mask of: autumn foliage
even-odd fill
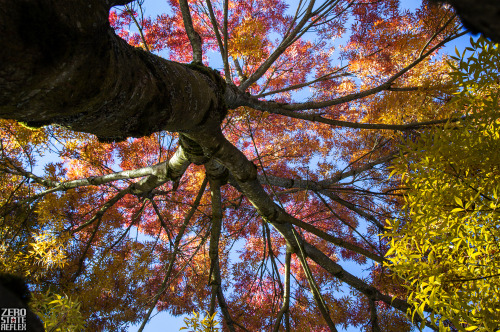
[[[498,68],[500,64],[500,53],[497,46],[484,38],[474,41],[462,53],[452,56],[453,79],[460,88],[452,100],[456,110],[466,112],[468,117],[459,123],[450,123],[440,130],[434,128],[422,133],[418,140],[407,142],[394,168],[394,173],[401,175],[403,183],[407,188],[404,208],[398,218],[389,222],[387,237],[391,239],[391,249],[387,252],[391,269],[409,282],[410,301],[415,305],[414,315],[430,318],[443,332],[451,325],[467,331],[495,331],[500,323],[499,294],[496,285],[499,279],[498,248],[497,244],[499,220],[498,212],[499,192],[499,163],[497,151],[500,137]],[[425,306],[432,307],[432,311],[425,312]]]
[[[146,324],[154,308],[176,315],[190,315],[192,311],[217,315],[222,331],[328,331],[352,326],[365,331],[407,331],[414,324],[433,324],[426,317],[407,318],[415,309],[408,297],[408,282],[387,268],[385,256],[392,241],[383,235],[404,205],[404,187],[397,175],[389,179],[391,161],[402,153],[401,144],[417,141],[423,129],[437,125],[438,132],[449,119],[461,115],[449,98],[459,89],[450,77],[449,58],[437,52],[464,33],[451,8],[424,2],[407,9],[397,0],[367,1],[303,1],[259,0],[232,1],[169,0],[162,15],[147,16],[147,2],[139,1],[111,9],[108,20],[118,35],[143,53],[152,52],[174,62],[191,63],[196,43],[200,42],[202,63],[193,63],[188,67],[212,79],[216,69],[222,78],[213,85],[235,93],[238,107],[230,107],[220,125],[223,135],[235,149],[206,147],[196,133],[158,131],[148,136],[101,142],[92,134],[73,131],[57,125],[34,128],[13,120],[0,120],[0,269],[25,276],[34,290],[38,311],[47,318],[46,325],[93,331],[121,331],[131,324]],[[194,33],[186,33],[190,23]]]

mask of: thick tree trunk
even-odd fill
[[[500,42],[500,0],[431,0],[435,2],[444,2],[452,5],[460,17],[465,27],[474,33],[481,33],[496,42]]]
[[[204,127],[218,127],[224,114],[223,101],[224,86],[208,68],[205,72],[194,70],[188,66],[166,60],[129,45],[115,34],[108,21],[109,7],[105,0],[79,1],[53,0],[0,0],[0,117],[15,119],[32,126],[38,126],[54,123],[79,131],[93,133],[103,140],[118,140],[133,136],[143,136],[162,130],[189,132]]]

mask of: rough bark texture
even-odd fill
[[[496,42],[500,42],[500,1],[496,0],[448,0],[444,1],[432,0],[436,2],[445,2],[452,5],[460,17],[465,27],[469,29],[474,33],[481,33]]]
[[[108,21],[109,6],[103,1],[70,1],[0,0],[0,44],[2,48],[0,55],[0,117],[15,119],[35,127],[55,123],[76,130],[95,134],[102,140],[119,140],[132,136],[144,136],[160,130],[179,131],[197,130],[201,126],[218,126],[224,114],[223,101],[224,87],[210,71],[201,71],[196,68],[166,60],[129,45],[115,34]]]

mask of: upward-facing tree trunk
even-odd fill
[[[32,126],[39,126],[54,123],[79,131],[95,134],[102,140],[121,139],[132,136],[144,136],[160,130],[179,131],[190,131],[205,127],[218,127],[223,116],[223,83],[208,69],[204,72],[191,69],[185,65],[166,60],[129,45],[115,34],[108,21],[109,5],[103,0],[84,1],[0,0],[0,99],[0,117],[15,119]]]
[[[500,1],[496,0],[432,0],[436,2],[444,2],[452,5],[460,17],[464,25],[474,33],[481,33],[496,42],[500,42]]]

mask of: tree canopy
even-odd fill
[[[452,59],[458,63],[451,74],[459,89],[452,102],[458,110],[464,110],[468,116],[464,121],[448,125],[443,129],[429,129],[416,140],[402,147],[400,162],[396,163],[394,171],[402,175],[406,188],[406,205],[400,218],[393,220],[388,228],[394,231],[384,234],[391,238],[391,248],[387,254],[394,270],[410,284],[410,301],[418,307],[417,311],[420,316],[430,316],[444,330],[448,320],[455,326],[471,330],[496,331],[500,325],[499,291],[497,287],[500,277],[498,246],[499,217],[498,213],[500,164],[498,149],[500,145],[499,81],[500,55],[498,46],[484,39],[471,40],[471,46]],[[432,308],[433,312],[423,314],[426,305]]]
[[[397,176],[388,179],[396,156],[411,157],[405,142],[425,142],[419,139],[433,127],[435,139],[450,135],[450,128],[469,111],[458,108],[451,98],[461,89],[446,58],[437,52],[465,33],[451,7],[423,2],[409,9],[396,0],[339,0],[286,2],[279,0],[168,0],[164,14],[148,18],[144,1],[76,0],[0,0],[0,91],[0,267],[7,272],[25,276],[34,291],[35,308],[49,328],[121,331],[132,323],[147,324],[154,309],[178,315],[207,311],[212,322],[216,311],[225,331],[336,331],[351,325],[367,331],[406,331],[415,323],[435,328],[433,318],[423,314],[407,318],[421,303],[409,289],[406,275],[391,273],[385,257],[399,226],[385,220],[401,219],[406,187]],[[462,212],[450,212],[461,219],[470,207],[468,197],[444,193],[461,199]],[[443,138],[439,146],[448,151]],[[449,319],[445,312],[435,313]]]

